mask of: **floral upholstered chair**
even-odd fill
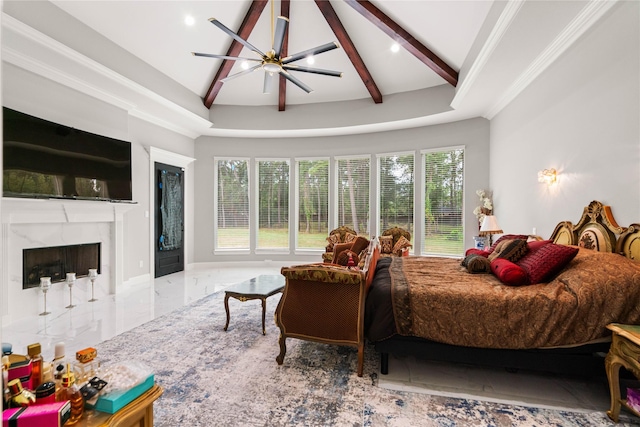
[[[355,240],[358,234],[352,228],[345,226],[341,226],[329,232],[329,237],[326,239],[328,243],[326,247],[325,253],[322,254],[323,261],[327,263],[332,263],[333,261],[334,246],[338,244],[351,242]]]
[[[381,250],[381,256],[404,256],[408,255],[409,248],[412,247],[411,240],[411,233],[403,228],[397,227],[393,227],[384,231],[379,238]]]

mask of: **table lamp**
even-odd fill
[[[503,234],[503,231],[498,224],[496,217],[492,215],[486,215],[483,220],[479,232],[479,236],[488,236],[488,246],[490,247],[492,244],[492,234]]]

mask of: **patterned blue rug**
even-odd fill
[[[139,360],[153,368],[156,380],[164,389],[164,393],[154,406],[155,427],[196,426],[514,426],[614,426],[603,412],[570,412],[385,390],[376,386],[379,364],[377,355],[371,346],[365,349],[364,377],[356,376],[357,351],[353,348],[326,345],[291,339],[287,340],[287,353],[282,367],[274,361],[279,352],[278,331],[272,316],[280,296],[273,296],[267,300],[267,335],[261,334],[261,307],[258,299],[242,303],[234,299],[229,300],[231,319],[228,332],[222,331],[225,321],[224,292],[219,292],[95,346],[104,365],[129,360]]]

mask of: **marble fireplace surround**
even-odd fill
[[[123,283],[123,221],[125,213],[137,205],[133,203],[114,203],[99,201],[45,199],[24,199],[2,198],[2,262],[2,322],[6,324],[23,317],[35,315],[43,311],[43,294],[38,288],[22,289],[22,265],[23,249],[42,247],[70,245],[101,242],[101,273],[95,283],[95,294],[97,298],[118,292]],[[68,286],[63,281],[52,285],[47,295],[47,311],[64,310],[71,298]],[[88,278],[79,278],[74,285],[72,295],[74,304],[85,304],[90,297],[90,283]]]

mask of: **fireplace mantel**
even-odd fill
[[[92,222],[115,222],[123,214],[136,207],[136,203],[83,200],[14,198],[2,197],[2,224],[59,223]]]

